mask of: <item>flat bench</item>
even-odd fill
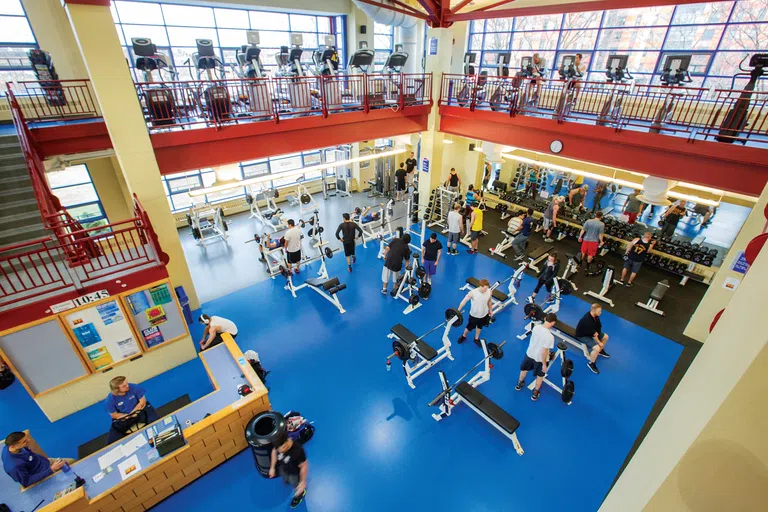
[[[492,420],[495,424],[500,426],[506,432],[511,435],[519,428],[520,422],[465,381],[463,381],[457,385],[455,389],[459,396],[463,399],[470,405]]]
[[[311,286],[319,288],[322,288],[327,291],[335,286],[339,285],[339,280],[335,277],[329,279],[315,278],[311,278],[304,281]]]
[[[401,340],[410,347],[411,345],[415,343],[415,350],[425,359],[429,361],[433,360],[437,357],[438,353],[434,348],[422,340],[419,340],[417,336],[411,331],[401,324],[397,324],[391,328],[391,333]]]
[[[529,260],[528,267],[529,268],[539,274],[541,271],[536,265],[548,256],[548,255],[555,247],[551,245],[540,245],[526,256]]]
[[[563,333],[571,337],[575,340],[576,338],[576,333],[575,328],[571,326],[560,321],[557,321],[554,327]]]
[[[492,290],[492,297],[497,300],[501,302],[506,302],[510,297],[497,288]],[[466,283],[476,288],[480,286],[478,278],[471,277],[466,279]]]

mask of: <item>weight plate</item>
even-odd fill
[[[501,347],[494,343],[488,343],[486,346],[489,354],[492,358],[498,360],[503,358],[503,351]]]
[[[573,381],[567,380],[565,383],[561,396],[563,402],[567,404],[571,402],[575,393],[575,385]]]
[[[398,359],[405,361],[409,358],[409,350],[406,344],[401,340],[397,339],[392,342],[393,351]]]
[[[574,364],[572,360],[568,359],[564,359],[561,368],[561,376],[567,379],[571,377],[574,368]]]
[[[558,279],[558,283],[560,288],[561,295],[570,295],[573,291],[573,286],[571,282],[567,280],[563,279]]]
[[[461,312],[456,309],[450,308],[445,311],[445,317],[446,321],[449,321],[455,317],[458,319],[454,322],[453,327],[460,327],[463,323],[463,317]]]
[[[419,300],[419,296],[414,294],[415,295],[411,295],[409,299],[409,304],[414,306],[418,304],[420,299]]]
[[[421,298],[426,299],[430,296],[431,292],[431,284],[429,283],[423,283],[419,288],[418,293]]]
[[[538,321],[543,320],[544,314],[542,308],[537,304],[529,304],[524,305],[524,311],[526,318],[530,318]]]
[[[305,205],[309,204],[311,201],[311,197],[310,195],[305,193],[300,196],[300,202]]]
[[[333,249],[332,251],[329,247],[325,247],[324,252],[325,257],[329,259],[333,258]]]

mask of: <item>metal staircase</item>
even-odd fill
[[[28,169],[18,139],[16,135],[0,136],[0,247],[32,240],[49,235],[43,224]]]

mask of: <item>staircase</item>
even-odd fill
[[[13,135],[0,136],[0,247],[23,242],[47,236],[50,234],[43,226],[37,202],[34,194],[30,177],[17,136]]]

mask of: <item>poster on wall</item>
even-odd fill
[[[87,350],[87,356],[94,366],[96,370],[100,369],[106,366],[110,365],[114,362],[106,347],[100,346],[91,350]]]
[[[132,337],[117,341],[117,345],[123,357],[126,358],[134,355],[140,352],[137,341]]]
[[[149,291],[152,301],[156,305],[160,305],[170,303],[172,299],[169,287],[167,284],[163,284],[150,288]]]
[[[82,347],[86,348],[102,341],[100,336],[93,323],[88,323],[74,328],[73,331],[78,341]]]
[[[167,319],[165,312],[162,306],[158,305],[150,308],[146,310],[145,314],[151,326],[156,326],[164,323]]]
[[[134,315],[140,314],[150,307],[149,301],[145,293],[143,291],[127,296],[126,298],[132,313]]]
[[[148,348],[151,348],[160,344],[164,341],[163,335],[160,331],[159,327],[154,326],[142,330],[142,335]]]
[[[107,303],[96,306],[101,318],[105,325],[108,325],[115,322],[122,321],[123,319],[122,313],[115,301],[112,301]]]

